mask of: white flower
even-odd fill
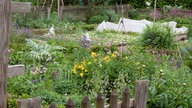
[[[162,68],[160,71],[161,72],[163,72]]]
[[[150,7],[151,3],[147,1],[145,2],[148,7],[149,5]]]
[[[55,32],[54,25],[52,25],[49,31],[50,35],[55,35]]]
[[[162,76],[164,76],[164,73],[161,73]]]

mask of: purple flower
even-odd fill
[[[36,80],[32,80],[33,83],[35,83],[39,80],[34,79]]]
[[[47,79],[45,77],[41,80],[45,81]]]

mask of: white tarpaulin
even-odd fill
[[[115,30],[113,31],[117,30],[117,26],[119,25],[111,22],[107,22],[103,21],[97,28],[97,31],[103,32],[101,31],[106,30]]]
[[[123,31],[124,32],[135,32],[139,33],[143,32],[143,31],[146,27],[148,24],[149,26],[153,24],[154,23],[147,20],[135,20],[123,18],[120,18],[119,22],[118,23],[118,24],[113,23],[111,22],[107,22],[103,21],[97,28],[98,29],[96,30],[101,32],[105,30]],[[177,34],[183,34],[187,33],[187,30],[189,30],[185,27],[180,28],[176,28],[177,23],[173,21],[169,22],[162,23],[162,25],[170,25],[168,26],[172,27],[173,31]]]

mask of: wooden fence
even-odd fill
[[[98,11],[99,13],[99,9],[106,9],[115,11],[115,13],[117,13],[121,14],[122,12],[121,8],[122,10],[123,8],[123,12],[126,18],[127,16],[128,18],[128,11],[131,7],[130,5],[126,4],[122,5],[123,6],[119,5],[101,6],[93,6],[92,8],[89,6],[63,6],[65,7],[61,6],[60,11],[60,20],[61,20],[65,17],[72,15],[77,17],[78,16],[82,18],[86,18],[89,14],[90,15],[92,16],[97,14]],[[40,13],[46,12],[48,20],[50,17],[50,15],[51,11],[49,7],[40,7],[35,6],[31,8],[33,9],[32,10],[35,15],[35,17],[37,13],[42,12]]]
[[[148,87],[149,81],[147,80],[138,80],[136,84],[135,95],[134,99],[130,99],[130,92],[129,88],[126,88],[123,92],[121,102],[118,101],[118,94],[116,90],[113,90],[110,96],[109,104],[105,105],[104,101],[105,101],[104,95],[100,93],[98,95],[96,99],[96,108],[146,108],[147,97]],[[40,108],[42,107],[41,102],[41,98],[39,97],[34,97],[36,98],[32,98],[26,99],[18,100],[18,108]],[[87,96],[85,96],[82,100],[81,104],[81,108],[91,108],[91,102],[89,97]],[[70,99],[69,98],[65,104],[65,107],[68,108],[75,108],[75,106],[74,102]],[[58,108],[56,104],[53,101],[48,108]]]

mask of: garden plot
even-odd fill
[[[100,24],[99,25],[96,30],[101,32],[105,30],[113,30],[117,31],[130,32],[142,33],[144,29],[145,29],[148,24],[150,26],[154,23],[147,20],[135,20],[123,18],[122,17],[119,21],[119,23],[117,24],[110,22],[106,22],[104,21]],[[184,27],[178,28],[176,28],[177,23],[173,21],[169,21],[171,22],[165,22],[160,24],[165,25],[169,25],[177,35],[182,34],[183,34],[187,33],[187,29],[189,28],[182,26]]]

